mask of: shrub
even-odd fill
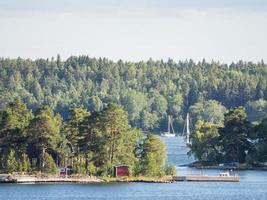
[[[8,155],[6,165],[7,172],[10,173],[17,171],[19,167],[19,163],[18,163],[16,158],[15,151],[13,150],[11,150]]]
[[[45,152],[44,155],[43,163],[42,172],[52,174],[56,174],[58,171],[57,167],[52,157],[52,156]]]
[[[176,170],[175,166],[171,165],[173,166],[167,166],[165,169],[165,174],[167,175],[171,175],[172,176],[176,175]]]

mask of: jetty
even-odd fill
[[[240,177],[238,176],[215,176],[197,175],[188,175],[186,176],[173,176],[173,181],[187,181],[204,182],[238,182],[240,181]]]

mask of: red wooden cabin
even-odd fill
[[[129,167],[126,165],[118,165],[120,166],[115,166],[114,169],[114,176],[116,177],[129,176]]]

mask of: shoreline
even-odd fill
[[[181,165],[178,166],[183,167],[187,167],[199,169],[209,169],[226,170],[246,170],[263,171],[267,171],[267,166],[260,167],[256,167],[245,165],[228,166],[210,165],[204,165],[200,163],[202,162],[197,161],[192,163]]]
[[[159,178],[155,177],[122,177],[118,178],[114,177],[110,178],[111,177],[98,177],[90,176],[70,177],[48,176],[44,177],[28,175],[16,175],[0,174],[0,183],[5,183],[26,184],[30,184],[57,183],[70,183],[85,184],[106,183],[129,183],[133,182],[154,183],[172,183],[174,179],[170,176],[160,177]]]
[[[25,175],[18,175],[14,176],[6,175],[0,175],[0,183],[27,184],[67,184],[65,183],[73,184],[95,184],[130,183],[173,183],[179,181],[202,182],[240,182],[240,176],[220,176],[222,175],[217,176],[197,175],[176,176],[152,177],[95,177],[86,176],[80,177],[59,177],[57,176],[41,177]]]

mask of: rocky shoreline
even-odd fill
[[[261,170],[265,171],[267,170],[267,166],[253,166],[245,164],[227,165],[226,163],[225,165],[211,164],[204,163],[197,161],[195,162],[183,165],[180,166],[185,166],[194,168],[199,169],[209,169],[226,170]]]
[[[97,183],[110,183],[131,182],[135,182],[156,183],[169,183],[173,182],[171,176],[158,178],[144,177],[127,177],[115,178],[105,177],[83,176],[72,176],[68,177],[50,176],[42,176],[20,175],[13,175],[4,174],[0,175],[0,183],[21,183],[25,184],[44,183],[78,183],[82,184]]]
[[[115,178],[117,177],[111,178],[104,178],[102,179],[106,182],[136,182],[153,183],[171,183],[173,182],[173,178],[172,176],[156,177],[145,177],[142,176],[138,177],[127,177]]]
[[[0,183],[69,183],[100,183],[104,181],[96,177],[90,176],[73,177],[69,177],[49,176],[42,176],[24,175],[0,175]]]

